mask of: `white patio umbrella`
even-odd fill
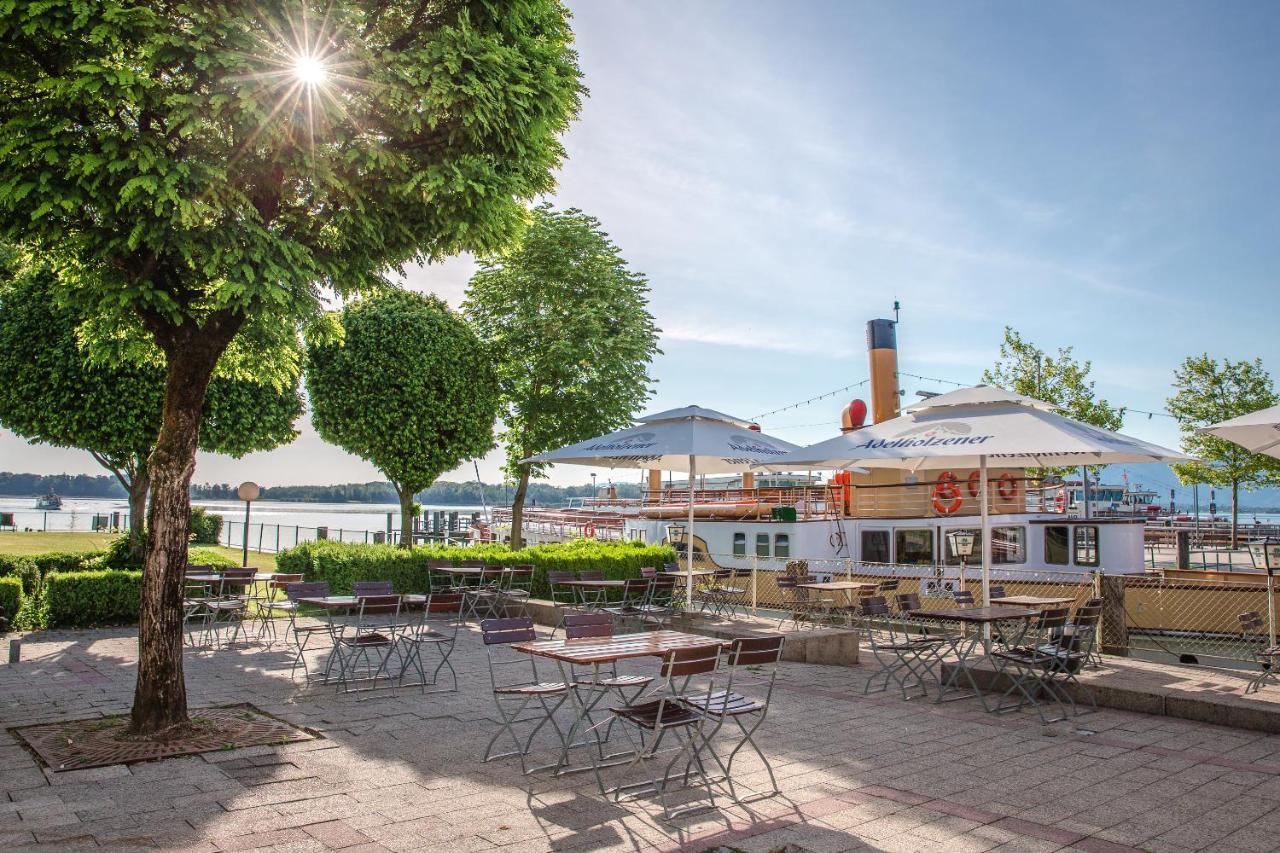
[[[1013,467],[1052,467],[1127,462],[1164,462],[1190,459],[1185,454],[1079,422],[1055,413],[1053,405],[981,384],[934,397],[912,407],[902,416],[829,439],[760,466],[774,471],[801,468],[843,468],[854,465],[870,468],[904,468],[912,471],[941,464],[978,468],[982,535],[982,578],[984,602],[989,594],[991,551],[987,465],[990,460]]]
[[[697,473],[735,473],[749,470],[758,464],[780,458],[800,448],[794,444],[751,430],[749,421],[697,406],[690,406],[645,416],[635,426],[521,460],[528,462],[587,465],[599,467],[650,469],[688,472],[689,490],[686,551],[688,574],[686,581],[686,606],[691,606],[693,581],[694,483]]]
[[[1207,434],[1233,442],[1253,452],[1280,458],[1280,406],[1274,406],[1200,429],[1196,432]]]

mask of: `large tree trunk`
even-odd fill
[[[396,488],[400,503],[401,513],[400,547],[411,548],[413,544],[413,523],[415,516],[413,510],[413,489],[401,488],[398,484]]]
[[[510,547],[515,551],[523,546],[522,533],[523,513],[524,503],[528,488],[531,472],[531,464],[521,464],[520,469],[520,476],[513,500],[512,507],[512,522]]]
[[[168,360],[161,426],[148,466],[152,485],[147,527],[148,539],[144,564],[139,615],[139,660],[130,732],[137,735],[155,735],[188,722],[183,665],[182,617],[182,582],[187,560],[190,513],[189,489],[195,465],[203,400],[218,359],[243,322],[239,315],[215,314],[201,328],[190,324],[174,326],[155,318],[144,318]]]
[[[145,456],[139,455],[135,462],[134,470],[130,479],[129,492],[129,507],[130,513],[129,536],[131,558],[141,564],[144,560],[144,539],[147,498],[150,486],[150,476],[148,462]]]

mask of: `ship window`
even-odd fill
[[[861,535],[861,560],[865,562],[880,563],[890,563],[890,545],[889,530],[862,530]]]
[[[770,542],[768,533],[760,533],[756,535],[756,556],[761,557],[770,557]]]
[[[737,532],[733,534],[732,554],[735,556],[745,556],[746,552],[746,534],[741,532]]]
[[[780,533],[775,535],[774,540],[774,556],[780,558],[789,558],[789,535]]]
[[[900,564],[932,565],[934,561],[934,532],[932,528],[920,528],[916,529],[895,529],[895,561]]]
[[[1098,537],[1099,533],[1098,527],[1093,525],[1076,525],[1074,529],[1074,539],[1075,565],[1089,567],[1097,567],[1099,563]]]
[[[1069,561],[1069,528],[1065,526],[1045,526],[1045,563],[1052,565],[1067,565]]]
[[[1026,562],[1026,545],[1027,529],[1023,526],[1004,526],[992,528],[992,564],[1020,564]]]

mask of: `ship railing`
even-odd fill
[[[829,485],[812,486],[693,489],[693,501],[696,506],[708,506],[753,503],[763,505],[760,514],[764,519],[769,517],[773,507],[790,507],[796,510],[797,518],[827,517],[838,512],[840,505],[833,498],[833,487]],[[665,488],[660,490],[647,490],[643,492],[642,507],[673,507],[688,506],[690,495],[689,488]]]

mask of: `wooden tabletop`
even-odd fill
[[[228,577],[216,574],[189,574],[184,576],[184,581],[200,583],[224,583],[230,585],[245,585],[269,581],[274,577],[274,573],[258,573],[250,577]]]
[[[658,576],[665,576],[681,578],[686,578],[691,574],[686,570],[662,572]],[[712,570],[693,570],[692,574],[694,578],[713,575],[716,573]]]
[[[482,568],[478,567],[443,567],[431,569],[428,571],[456,575],[478,575],[484,573],[490,574],[511,571],[507,568],[491,567]]]
[[[297,599],[301,603],[326,609],[346,609],[358,607],[360,599],[355,596],[327,596],[325,597],[308,597]],[[422,605],[426,603],[428,596],[420,594],[406,594],[400,596],[402,604],[415,605]]]
[[[1071,604],[1075,598],[1059,597],[1049,597],[1026,595],[1017,595],[989,599],[991,603],[1004,605],[1024,607],[1042,607]]]
[[[576,580],[561,581],[557,582],[556,586],[572,586],[598,588],[609,588],[622,587],[626,584],[624,580],[610,579],[597,579],[593,580],[575,579]]]
[[[879,584],[851,581],[832,581],[828,582],[799,583],[795,586],[807,589],[829,591],[855,591],[876,589]]]
[[[512,649],[573,664],[587,665],[641,657],[662,656],[671,650],[710,645],[729,646],[731,642],[704,636],[666,630],[649,632],[617,635],[610,638],[592,638],[573,640],[561,639],[545,640],[514,644]]]
[[[1001,621],[1032,618],[1039,615],[1039,611],[1034,609],[1011,607],[972,607],[968,608],[951,608],[939,610],[930,610],[920,609],[909,611],[910,615],[917,618],[934,619],[959,622],[980,623],[992,623]]]

